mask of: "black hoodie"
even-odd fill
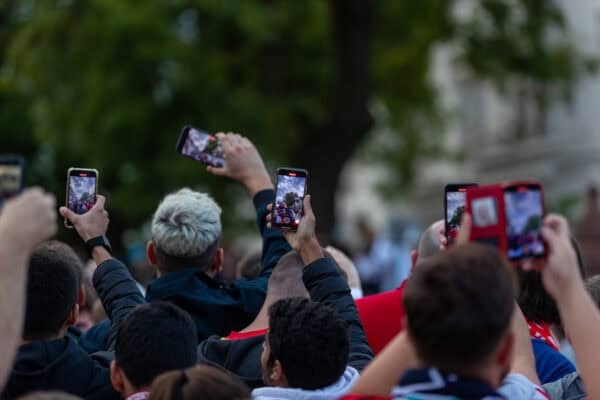
[[[5,400],[14,399],[26,393],[39,390],[61,390],[87,399],[119,399],[120,395],[111,388],[109,368],[110,362],[109,357],[91,356],[84,351],[75,340],[67,336],[61,339],[49,341],[36,341],[20,346],[10,379],[1,398]]]

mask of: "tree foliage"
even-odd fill
[[[7,0],[0,5],[0,121],[4,149],[29,156],[29,182],[38,182],[60,194],[64,184],[64,173],[69,166],[98,167],[102,185],[111,203],[113,223],[119,227],[140,225],[150,214],[163,194],[184,185],[197,185],[209,191],[230,211],[240,191],[205,174],[200,166],[175,154],[174,145],[180,129],[186,123],[208,131],[239,131],[250,137],[273,164],[298,162],[332,171],[330,179],[320,186],[319,196],[331,199],[319,210],[333,221],[333,200],[341,167],[370,134],[369,120],[348,130],[351,119],[371,98],[380,98],[389,110],[396,135],[384,158],[398,169],[401,186],[409,182],[416,160],[436,142],[432,131],[443,122],[436,107],[436,92],[429,79],[432,48],[446,40],[458,40],[464,50],[459,60],[477,76],[499,84],[516,75],[545,83],[571,82],[576,73],[574,51],[563,39],[564,21],[557,8],[545,0],[479,0],[477,11],[464,22],[453,17],[454,2],[443,0],[408,1],[342,0],[321,1],[171,0],[124,1],[120,0]],[[357,85],[364,89],[353,101],[362,104],[344,104],[345,89]],[[345,36],[361,18],[369,19],[363,34]],[[559,32],[559,44],[549,44],[543,39],[550,28]],[[368,68],[349,74],[354,62],[365,62]],[[321,173],[314,170],[311,179],[315,184]],[[224,212],[227,219],[236,213]]]

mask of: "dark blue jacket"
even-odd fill
[[[112,389],[109,370],[112,353],[88,354],[70,334],[60,339],[45,341],[34,341],[19,347],[11,375],[2,395],[2,399],[13,399],[30,392],[38,390],[59,390],[79,396],[85,399],[119,399],[120,395]],[[98,266],[93,277],[94,286],[111,321],[108,343],[112,348],[119,326],[136,306],[145,302],[127,268],[117,260],[111,259]]]
[[[224,336],[235,330],[239,330],[251,323],[258,313],[265,299],[268,281],[273,269],[281,257],[292,249],[279,231],[266,228],[265,218],[268,212],[266,206],[274,200],[274,190],[265,190],[257,193],[253,200],[257,214],[258,226],[263,239],[262,264],[262,271],[255,280],[240,279],[230,283],[211,278],[194,266],[178,271],[169,273],[155,280],[149,285],[146,296],[147,301],[168,301],[177,305],[189,313],[196,323],[199,343],[212,335]]]

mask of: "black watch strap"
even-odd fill
[[[112,254],[112,248],[108,239],[105,235],[103,235],[91,239],[89,240],[85,243],[88,250],[91,253],[95,247],[100,246],[104,247],[108,252]]]

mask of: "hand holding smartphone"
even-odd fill
[[[277,181],[275,193],[275,200],[273,204],[271,226],[276,229],[295,231],[297,230],[303,215],[303,201],[306,194],[308,173],[305,169],[285,168],[279,168],[277,171]]]
[[[66,197],[66,207],[80,215],[84,214],[92,208],[96,202],[98,181],[99,172],[95,169],[77,168],[69,168],[67,174]],[[73,225],[66,217],[64,223],[67,228],[72,229]]]
[[[0,155],[0,207],[8,199],[18,194],[22,190],[23,186],[24,158],[17,155]]]
[[[217,168],[221,168],[225,166],[225,161],[222,148],[218,138],[214,136],[190,126],[185,126],[179,136],[176,146],[177,152],[182,155],[199,161],[206,165]]]

